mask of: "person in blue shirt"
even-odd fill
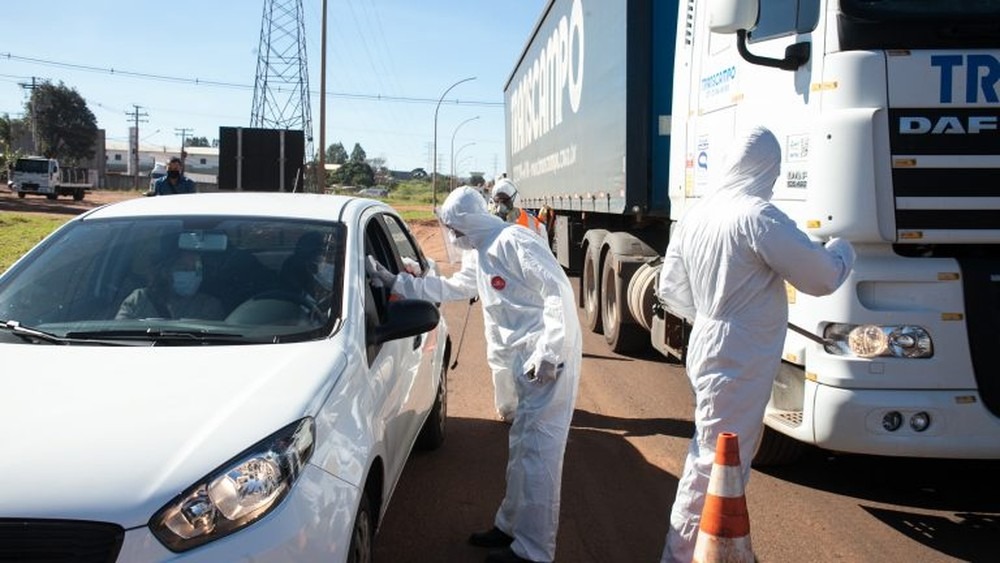
[[[154,191],[155,196],[189,193],[196,193],[195,183],[192,180],[183,175],[181,158],[173,157],[168,162],[166,176],[160,178],[155,182]]]

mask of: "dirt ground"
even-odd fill
[[[50,200],[41,196],[28,196],[22,199],[7,190],[0,190],[0,212],[29,213],[37,213],[51,215],[76,215],[103,205],[143,196],[139,192],[129,191],[97,190],[87,193],[83,201],[75,201],[69,197],[61,197],[56,200]],[[414,235],[426,255],[443,265],[447,258],[442,239],[440,229],[436,221],[411,221],[409,224]],[[409,207],[396,207],[400,211],[405,211]]]

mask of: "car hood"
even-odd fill
[[[3,393],[0,397],[0,441],[5,451],[0,457],[0,517],[85,519],[118,523],[126,528],[144,525],[154,512],[179,493],[245,449],[302,416],[314,414],[336,383],[347,362],[341,348],[328,340],[312,342],[264,345],[185,347],[120,347],[0,345]]]

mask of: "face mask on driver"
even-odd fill
[[[185,297],[189,297],[195,294],[198,290],[202,281],[202,276],[200,272],[190,270],[172,271],[172,284],[174,292],[178,295]]]
[[[507,216],[511,210],[511,208],[509,205],[502,203],[498,203],[495,207],[495,215],[500,218],[506,220]]]
[[[327,262],[321,262],[317,264],[316,271],[313,275],[314,281],[321,287],[328,290],[332,288],[332,286],[334,275],[334,264]]]
[[[173,179],[178,179],[180,176],[180,171],[175,170],[171,170],[167,172],[167,174],[168,178]]]

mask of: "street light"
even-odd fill
[[[432,182],[432,204],[435,209],[437,207],[436,190],[437,142],[437,128],[438,112],[441,104],[444,98],[451,89],[460,84],[469,81],[473,80],[477,77],[469,77],[456,82],[447,88],[442,94],[437,103],[434,116],[433,155]]]
[[[455,173],[455,154],[454,143],[455,137],[459,129],[465,124],[471,121],[479,119],[480,116],[475,116],[464,121],[459,124],[455,129],[451,138],[451,163],[452,167],[451,176],[451,189],[454,189],[455,185],[455,179],[454,181]]]
[[[463,149],[476,144],[475,142],[471,142],[462,146],[456,151],[452,151],[452,159],[451,163],[452,167],[452,189],[454,189],[454,179],[456,171],[455,160],[461,153]]]

